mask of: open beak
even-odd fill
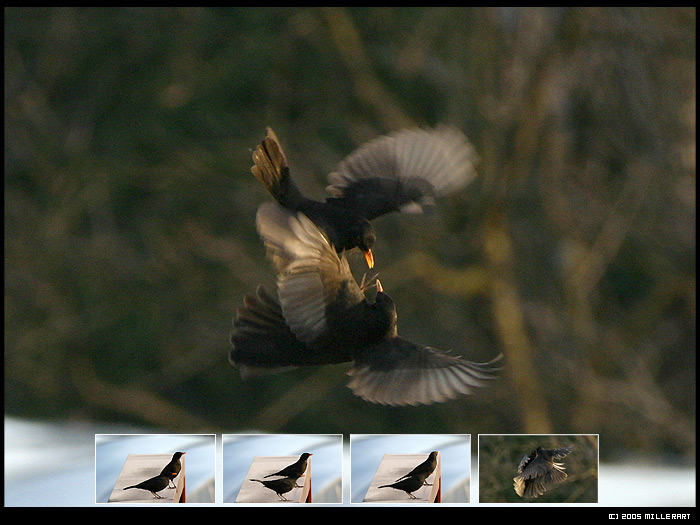
[[[383,288],[379,279],[376,279],[376,283],[377,291],[379,292],[383,292]]]
[[[374,258],[373,253],[371,249],[368,249],[364,254],[365,259],[367,264],[370,269],[374,267]]]

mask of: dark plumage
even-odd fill
[[[411,499],[419,499],[412,494],[423,486],[428,475],[425,472],[420,474],[415,474],[400,480],[391,484],[382,485],[377,488],[392,488],[406,492]]]
[[[399,481],[405,478],[416,475],[421,475],[425,474],[426,478],[430,476],[436,468],[437,464],[437,459],[438,451],[433,451],[429,454],[428,458],[413,469],[407,474],[397,479],[396,481]],[[426,482],[425,485],[431,485]]]
[[[170,477],[166,475],[159,475],[152,478],[146,480],[136,485],[126,487],[122,490],[132,489],[133,488],[139,489],[146,490],[151,492],[155,498],[162,499],[162,496],[156,493],[163,490],[169,486]]]
[[[160,476],[168,476],[169,482],[173,482],[173,486],[170,488],[176,488],[173,481],[181,471],[181,459],[182,455],[187,454],[184,452],[177,452],[173,454],[171,461],[162,469]]]
[[[338,363],[353,361],[355,366],[349,373],[352,377],[348,385],[355,394],[370,402],[393,405],[426,404],[445,401],[484,385],[485,381],[493,377],[489,363],[473,363],[406,340],[398,335],[396,309],[393,301],[376,280],[377,293],[374,302],[370,302],[354,278],[344,255],[339,256],[326,236],[304,214],[290,211],[276,203],[261,204],[257,218],[258,229],[266,245],[268,255],[278,274],[278,298],[273,297],[259,286],[256,297],[246,295],[243,307],[238,310],[231,339],[230,361],[245,373],[265,371],[287,367]]]
[[[269,489],[275,492],[282,501],[290,501],[282,495],[289,492],[296,487],[296,482],[297,478],[291,477],[282,478],[273,480],[267,480],[251,479],[251,481],[259,482]]]
[[[310,453],[303,453],[298,460],[294,463],[275,473],[264,476],[266,478],[277,476],[294,478],[295,480],[302,476],[305,472],[307,468],[308,458],[314,454]]]
[[[254,150],[252,171],[279,203],[291,210],[303,212],[325,233],[338,252],[358,247],[364,252],[367,263],[370,268],[374,265],[372,249],[377,235],[369,221],[392,211],[422,211],[422,205],[431,202],[432,198],[454,192],[467,184],[474,176],[474,149],[460,130],[448,127],[440,127],[432,130],[408,129],[378,138],[364,145],[344,159],[333,173],[328,176],[329,185],[326,189],[329,195],[324,202],[308,199],[300,191],[291,177],[286,157],[274,132],[268,127],[266,138]]]
[[[536,498],[546,492],[546,485],[563,483],[567,478],[563,465],[554,461],[562,459],[573,450],[573,446],[557,449],[544,449],[539,446],[528,455],[523,457],[518,467],[518,474],[514,479],[514,488],[517,494],[522,497]]]

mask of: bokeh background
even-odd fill
[[[42,421],[84,421],[145,427],[158,432],[203,433],[572,433],[601,434],[600,460],[641,458],[695,465],[696,282],[695,267],[696,8],[386,8],[201,8],[5,8],[5,414]],[[322,198],[326,174],[356,147],[378,135],[407,126],[433,126],[440,123],[457,125],[469,136],[479,154],[478,177],[464,192],[439,201],[430,214],[378,218],[377,270],[398,308],[400,332],[407,338],[483,362],[504,353],[500,378],[474,395],[439,405],[407,408],[375,406],[356,398],[346,386],[348,364],[243,381],[227,361],[228,339],[237,306],[259,283],[274,287],[274,276],[254,226],[255,211],[270,197],[250,172],[252,150],[271,125],[282,140],[299,186],[311,196]]]

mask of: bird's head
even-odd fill
[[[386,324],[386,334],[389,336],[397,336],[397,314],[395,304],[392,298],[386,293],[379,279],[376,279],[377,294],[376,294],[374,306],[378,310],[382,323]]]
[[[354,239],[357,245],[363,253],[367,264],[369,268],[374,268],[374,257],[372,249],[376,239],[376,234],[374,229],[370,222],[365,220],[360,223],[359,228]]]

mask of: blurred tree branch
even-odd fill
[[[345,8],[339,7],[322,7],[321,11],[329,28],[330,35],[346,67],[351,75],[355,93],[360,102],[375,112],[388,131],[415,126],[413,119],[402,109],[400,104],[391,91],[386,88],[375,74],[370,61],[367,56],[358,31],[351,17]]]

